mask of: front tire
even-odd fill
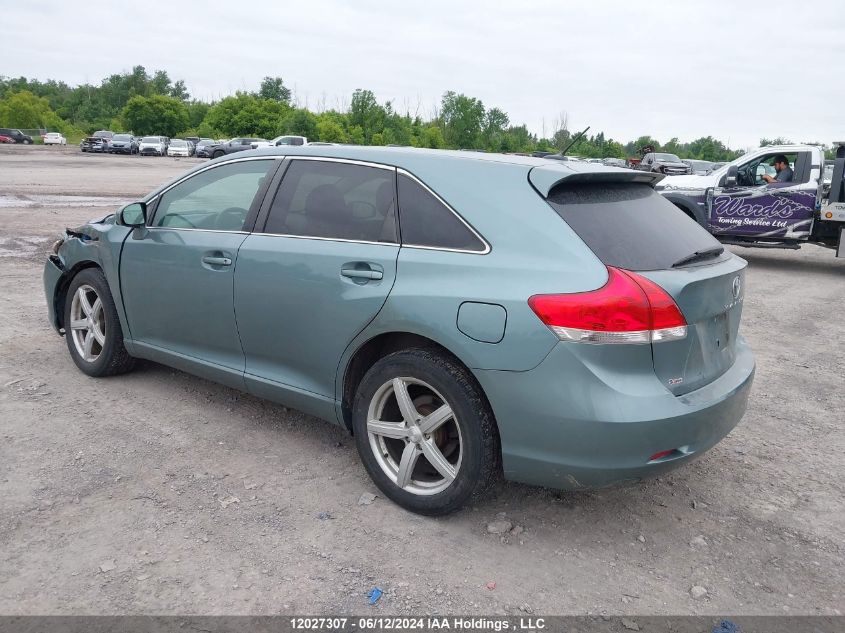
[[[127,351],[124,345],[123,335],[116,308],[105,277],[99,269],[89,268],[81,271],[71,280],[65,300],[64,321],[66,342],[71,356],[78,368],[89,376],[100,377],[121,374],[129,371],[135,366],[135,360]]]
[[[355,395],[352,418],[358,452],[369,475],[384,494],[399,505],[415,513],[433,516],[447,514],[458,510],[470,500],[481,496],[494,482],[500,471],[499,439],[493,415],[480,387],[469,371],[450,356],[431,349],[411,349],[393,353],[377,361],[362,379]]]

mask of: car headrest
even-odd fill
[[[376,207],[377,211],[380,215],[384,215],[388,213],[394,201],[395,195],[394,186],[392,181],[386,181],[380,185],[376,193]]]
[[[307,196],[305,206],[305,212],[309,218],[325,220],[341,219],[345,213],[346,207],[346,203],[340,191],[333,185],[327,184],[315,187]]]

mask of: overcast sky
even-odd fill
[[[93,82],[136,65],[166,70],[172,79],[184,79],[192,95],[205,100],[256,87],[264,75],[282,76],[302,106],[345,107],[354,88],[371,88],[380,100],[392,100],[397,108],[429,116],[445,90],[460,91],[506,111],[514,124],[525,123],[533,132],[550,134],[561,112],[568,113],[569,129],[591,128],[623,142],[648,133],[663,141],[677,135],[683,142],[711,134],[737,148],[756,147],[761,137],[783,136],[795,141],[845,141],[845,0],[676,1],[632,0],[622,1],[574,0],[522,1],[403,0],[193,1],[0,0],[5,29],[0,40],[0,75],[60,79],[72,84]]]

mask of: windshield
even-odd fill
[[[98,131],[93,134],[94,137],[103,138],[108,138],[112,136],[112,133],[107,131]]]
[[[666,162],[677,162],[677,163],[681,162],[678,156],[673,154],[663,153],[658,153],[654,155],[656,159]]]
[[[127,141],[131,140],[131,136],[126,134],[118,134],[113,137],[113,140],[118,141]]]
[[[159,137],[144,137],[141,142],[144,143],[149,143],[156,144],[160,142]]]
[[[171,140],[170,145],[173,147],[183,147],[187,146],[187,145],[186,141],[176,139],[178,140]]]

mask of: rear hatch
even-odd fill
[[[656,283],[674,300],[687,323],[687,335],[677,340],[651,341],[654,371],[664,385],[675,395],[682,395],[713,381],[728,370],[734,363],[743,299],[745,261],[727,251],[704,229],[656,192],[649,184],[633,182],[585,182],[576,177],[564,179],[550,190],[546,198],[551,207],[570,226],[605,265],[633,272]]]

